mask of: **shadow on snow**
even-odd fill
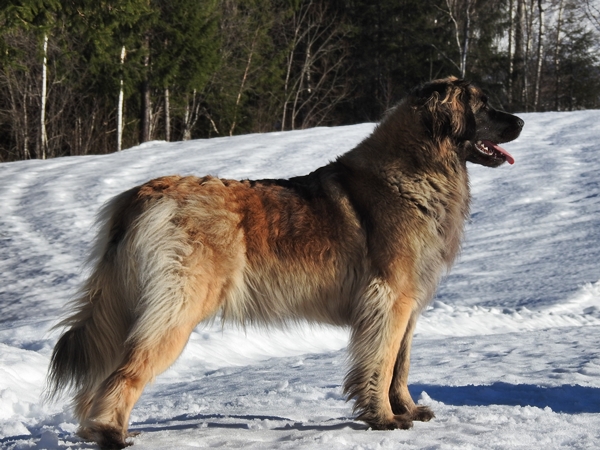
[[[445,386],[415,384],[410,386],[411,395],[417,399],[424,390],[434,400],[448,405],[461,406],[488,406],[493,405],[530,406],[542,409],[548,407],[554,412],[571,414],[590,413],[600,413],[600,388],[569,385],[554,387],[545,387],[534,385],[497,382],[491,385]],[[149,421],[132,424],[131,431],[152,431],[182,429],[198,427],[217,428],[250,429],[255,420],[264,420],[288,423],[272,426],[271,430],[297,430],[301,431],[314,430],[336,430],[343,429],[364,430],[368,428],[364,423],[355,421],[350,418],[338,418],[322,423],[306,423],[296,422],[291,419],[277,416],[249,415],[224,415],[218,414],[200,415],[181,415],[165,421],[153,422]]]
[[[433,400],[447,405],[462,406],[488,406],[492,405],[529,406],[540,408],[550,407],[553,412],[570,414],[591,413],[600,413],[600,388],[569,385],[554,387],[545,387],[534,385],[497,382],[490,385],[444,386],[420,384],[414,384],[410,386],[411,395],[417,399],[424,391]],[[268,428],[275,430],[321,431],[346,429],[364,430],[368,428],[364,423],[355,421],[350,418],[342,417],[319,423],[301,423],[285,417],[261,415],[184,414],[167,419],[153,420],[133,423],[130,432],[151,432],[167,430],[180,430],[198,428],[251,429],[254,421],[271,421],[280,423]],[[13,445],[20,442],[40,439],[43,429],[34,426],[30,429],[31,435],[0,437],[0,446]],[[64,440],[68,443],[76,443],[82,448],[95,448],[94,444],[81,442],[74,434],[62,431],[58,433],[54,439]],[[62,444],[47,448],[63,448]]]
[[[205,414],[187,415],[188,414],[174,417],[165,421],[148,421],[133,423],[128,431],[135,432],[145,432],[169,430],[187,429],[199,427],[205,428],[250,429],[255,421],[262,421],[289,422],[284,425],[271,427],[272,430],[297,430],[302,431],[315,430],[319,431],[335,430],[339,430],[348,428],[356,430],[365,430],[368,428],[364,423],[354,421],[350,418],[339,418],[328,421],[333,423],[307,423],[295,422],[291,419],[277,416],[253,415],[237,415]]]
[[[498,382],[490,385],[444,386],[418,384],[410,385],[409,389],[413,398],[418,398],[424,390],[433,400],[446,404],[458,406],[487,406],[492,405],[531,406],[541,408],[550,407],[554,412],[571,414],[586,413],[600,413],[600,388],[571,385],[566,385],[555,387],[546,387],[524,384],[513,384]]]

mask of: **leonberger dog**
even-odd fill
[[[493,109],[480,89],[465,81],[450,77],[417,87],[384,117],[371,135],[351,150],[309,174],[288,179],[232,180],[212,177],[170,176],[155,179],[121,194],[109,202],[100,213],[102,226],[92,255],[93,269],[77,300],[72,315],[58,325],[68,327],[53,349],[48,378],[50,397],[65,389],[74,391],[74,414],[80,420],[79,436],[97,442],[102,449],[127,447],[129,415],[146,384],[176,361],[196,325],[212,317],[241,324],[275,325],[302,320],[350,327],[350,368],[342,390],[354,403],[355,416],[374,429],[408,429],[415,421],[428,421],[435,416],[428,407],[415,405],[407,386],[412,336],[419,313],[431,300],[442,274],[449,269],[459,251],[470,200],[467,162],[496,167],[514,158],[498,145],[518,138],[524,123],[519,117]]]

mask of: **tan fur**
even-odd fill
[[[102,227],[92,259],[93,271],[77,300],[74,314],[61,324],[69,328],[56,345],[49,374],[52,392],[73,387],[75,391],[75,413],[81,423],[79,435],[98,442],[102,448],[124,448],[130,412],[146,384],[178,358],[196,324],[219,313],[224,321],[266,325],[305,320],[351,327],[350,368],[343,389],[354,402],[358,417],[377,429],[409,428],[414,420],[430,420],[434,415],[428,408],[416,406],[407,389],[411,340],[417,317],[433,296],[441,275],[450,267],[460,247],[464,220],[469,209],[469,191],[466,167],[470,140],[461,136],[470,130],[469,114],[475,114],[478,90],[457,79],[439,80],[432,94],[409,96],[386,116],[370,137],[336,161],[308,175],[287,180],[242,181],[173,176],[156,179],[117,196],[101,212]]]

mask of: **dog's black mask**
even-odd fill
[[[517,116],[501,111],[497,110],[490,106],[486,96],[478,90],[470,95],[476,98],[470,102],[474,108],[473,112],[475,119],[476,126],[475,137],[466,143],[467,156],[467,161],[478,164],[490,167],[496,167],[507,161],[511,164],[515,163],[513,157],[498,144],[500,144],[514,140],[519,136],[524,125],[524,121]]]
[[[463,80],[451,77],[446,79],[428,83],[413,91],[413,95],[419,99],[420,106],[424,109],[423,122],[433,139],[439,140],[451,137],[456,143],[458,147],[464,149],[464,156],[466,161],[490,167],[496,167],[507,161],[511,164],[515,161],[510,154],[498,145],[513,140],[519,136],[524,124],[523,120],[516,116],[493,108],[489,105],[487,97],[480,89]]]

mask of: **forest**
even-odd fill
[[[513,112],[554,111],[600,108],[600,9],[597,0],[96,0],[3,0],[0,10],[0,162],[75,155],[112,153],[150,140],[174,141],[375,121],[413,87],[429,80],[450,75],[469,79],[485,89],[496,107]]]

